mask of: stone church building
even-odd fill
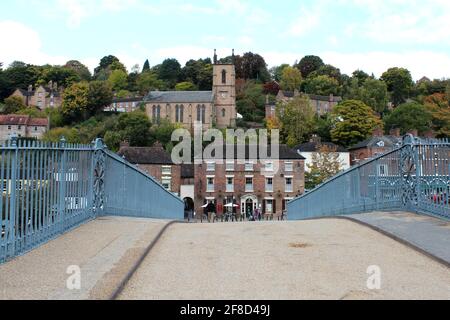
[[[213,86],[212,91],[151,91],[144,99],[147,115],[155,123],[160,123],[162,119],[166,119],[173,123],[182,125],[186,129],[193,130],[195,122],[202,122],[204,131],[212,127],[223,128],[235,127],[237,115],[236,106],[236,75],[234,63],[228,64],[218,63],[216,51],[214,55],[213,74]]]

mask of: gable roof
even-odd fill
[[[252,158],[250,152],[251,150],[250,145],[247,144],[245,147],[245,159],[238,158],[238,145],[231,146],[223,145],[223,159],[225,159],[227,152],[227,148],[234,148],[234,159],[237,160],[271,160],[271,147],[268,147],[267,153],[268,153],[267,157],[260,157],[259,150],[259,145],[256,145],[257,155],[257,159]],[[278,160],[305,160],[305,158],[299,154],[294,150],[290,148],[286,145],[279,145],[278,152]],[[204,159],[208,161],[208,158]],[[210,160],[215,160],[214,158]],[[214,157],[214,154],[211,156]]]
[[[394,136],[383,136],[379,137],[372,137],[365,140],[349,148],[349,150],[353,150],[365,148],[379,147],[378,144],[383,143],[385,148],[394,148],[400,146],[402,142],[401,138]]]
[[[25,125],[34,126],[48,126],[48,122],[49,123],[47,118],[31,118],[30,116],[26,115],[0,115],[0,125],[22,125],[27,126]]]
[[[124,156],[126,160],[133,164],[139,164],[143,165],[147,164],[164,165],[172,165],[173,163],[170,155],[163,148],[158,146],[159,147],[121,147],[118,153],[120,156]]]
[[[214,99],[213,91],[150,91],[144,99],[145,102],[156,103],[212,103]]]
[[[342,147],[330,142],[310,142],[299,145],[295,149],[301,152],[315,152],[319,150],[321,146],[326,146],[336,150],[336,152],[343,153],[348,152],[347,148]]]

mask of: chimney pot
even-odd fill
[[[384,136],[384,132],[382,128],[378,127],[373,131],[373,137],[380,137]]]

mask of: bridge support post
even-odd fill
[[[66,145],[66,141],[63,136],[60,141],[61,155],[61,162],[59,170],[59,188],[58,211],[58,225],[57,232],[60,233],[64,232],[65,228],[66,208],[66,164],[67,158]]]
[[[93,216],[95,217],[100,216],[104,214],[105,202],[105,176],[106,158],[104,149],[107,147],[104,144],[102,139],[96,139],[94,144],[93,165],[93,183],[91,184],[93,188]]]
[[[15,256],[16,250],[16,235],[17,219],[16,215],[17,205],[16,193],[17,185],[18,146],[18,139],[16,135],[11,136],[11,147],[15,148],[12,152],[11,161],[11,179],[9,201],[10,205],[9,210],[9,234],[8,247],[6,251],[9,252],[8,256],[12,257]]]

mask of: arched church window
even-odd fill
[[[224,109],[222,109],[222,117],[226,117],[226,110]]]
[[[155,104],[153,107],[152,114],[152,118],[153,122],[158,124],[160,123],[161,113],[161,109],[160,105],[156,106]]]
[[[176,105],[176,122],[181,123],[185,122],[184,121],[184,106],[182,105]]]
[[[205,124],[206,122],[206,106],[204,105],[202,105],[202,123]]]
[[[222,84],[226,84],[226,74],[227,74],[226,70],[222,70]]]

